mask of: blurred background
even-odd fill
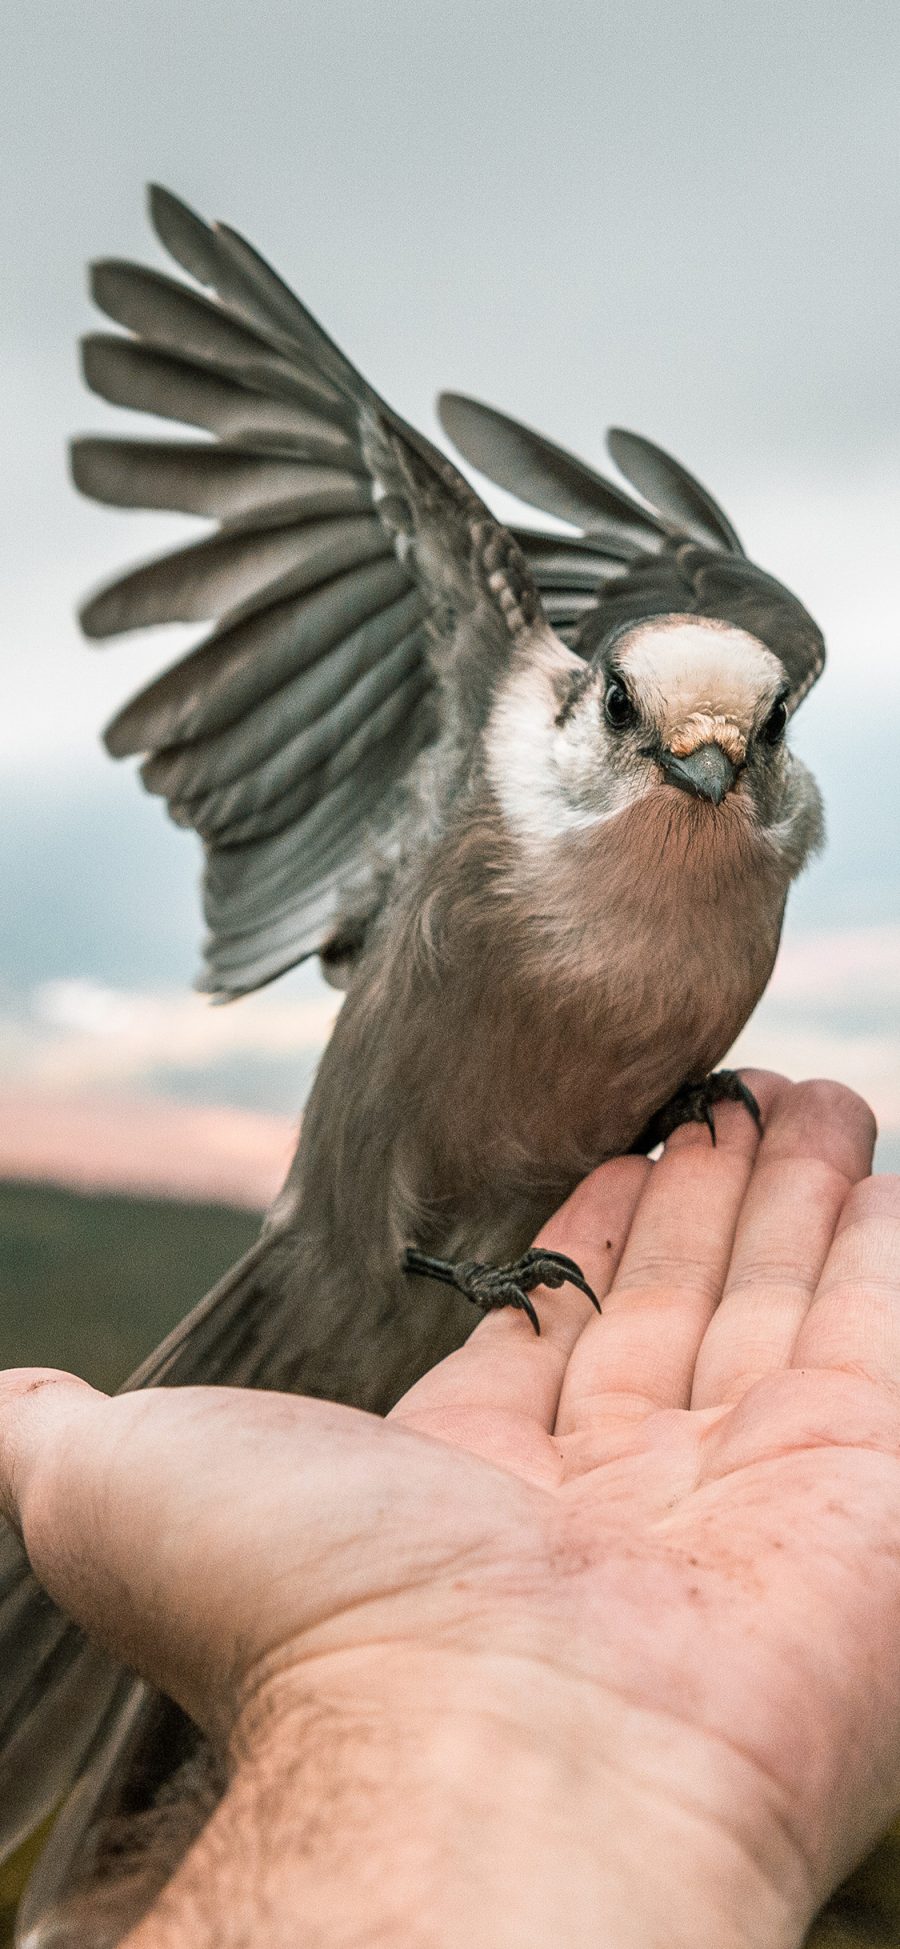
[[[224,1010],[191,993],[201,935],[197,844],[100,751],[98,731],[119,703],[197,635],[174,629],[97,650],[79,639],[73,607],[89,588],[133,559],[191,535],[186,519],[113,513],[80,501],[67,482],[64,442],[73,431],[143,428],[82,392],[73,341],[90,324],[84,261],[108,253],[161,262],[143,214],[143,182],[153,177],[249,234],[400,412],[434,435],[437,388],[472,390],[601,464],[606,423],[631,425],[673,450],[722,500],[752,555],[796,590],[825,629],[831,660],[793,735],[824,789],[830,843],[793,895],[777,974],[737,1053],[795,1074],[829,1073],[864,1091],[880,1116],[880,1167],[900,1169],[900,856],[898,852],[900,683],[896,575],[900,472],[897,375],[900,13],[888,0],[751,0],[669,5],[660,0],[378,0],[191,0],[8,0],[5,7],[0,354],[5,459],[0,474],[0,913],[0,1360],[62,1360],[111,1385],[246,1243],[292,1152],[297,1117],[338,1000],[311,969]]]

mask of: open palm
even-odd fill
[[[39,1573],[58,1599],[218,1734],[285,1676],[352,1690],[373,1661],[434,1700],[457,1695],[461,1670],[471,1700],[499,1711],[527,1691],[557,1696],[587,1747],[611,1725],[651,1791],[675,1791],[700,1820],[722,1818],[738,1847],[768,1847],[803,1913],[812,1910],[900,1807],[900,1181],[868,1178],[874,1130],[865,1106],[837,1086],[752,1077],[767,1126],[762,1143],[739,1105],[717,1112],[718,1146],[699,1128],[677,1131],[659,1163],[622,1158],[594,1172],[546,1229],[544,1241],[576,1257],[603,1300],[602,1319],[573,1288],[539,1297],[540,1338],[521,1315],[497,1314],[407,1395],[386,1422],[327,1403],[206,1388],[104,1399],[68,1382],[36,1388],[37,1375],[10,1376],[0,1397],[0,1476]]]

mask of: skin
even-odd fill
[[[0,1384],[0,1497],[48,1590],[96,1635],[174,1695],[231,1757],[230,1789],[154,1910],[128,1937],[129,1949],[296,1944],[299,1917],[311,1949],[394,1943],[416,1949],[664,1949],[799,1944],[814,1910],[900,1807],[900,1179],[869,1178],[874,1128],[866,1105],[839,1086],[749,1074],[767,1122],[763,1142],[739,1106],[721,1106],[716,1149],[697,1127],[676,1131],[659,1163],[620,1158],[593,1172],[545,1229],[543,1241],[576,1257],[605,1299],[601,1321],[574,1290],[539,1296],[540,1339],[519,1314],[497,1314],[408,1393],[387,1420],[320,1401],[202,1387],[105,1399],[71,1377],[27,1369]]]

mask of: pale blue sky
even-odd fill
[[[97,729],[125,695],[193,636],[184,631],[97,651],[81,643],[72,616],[79,595],[122,563],[190,531],[186,521],[116,515],[78,501],[66,479],[62,448],[69,432],[126,421],[82,393],[72,346],[91,321],[82,267],[90,255],[132,254],[159,262],[143,213],[143,182],[152,176],[248,232],[397,407],[433,432],[432,398],[442,384],[475,391],[599,461],[607,422],[631,424],[674,449],[714,489],[755,554],[806,599],[829,636],[831,666],[799,719],[795,741],[819,773],[829,811],[830,847],[791,903],[788,974],[753,1026],[752,1053],[824,1066],[880,1094],[890,1156],[900,1158],[900,868],[898,864],[900,648],[895,582],[900,510],[900,392],[897,385],[900,19],[896,5],[790,0],[680,5],[531,0],[258,0],[254,7],[209,0],[6,0],[0,237],[5,268],[0,347],[6,460],[0,476],[0,640],[5,708],[0,719],[0,1043],[17,1086],[91,1088],[90,1038],[116,1051],[115,996],[181,997],[197,967],[196,849],[98,748]],[[164,1035],[131,1078],[135,1090],[288,1112],[304,1089],[316,1041],[314,1014],[288,1050],[266,1002],[244,1004],[247,1029],[168,1061]],[[290,978],[274,1006],[319,994],[309,975]]]

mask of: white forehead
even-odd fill
[[[762,699],[773,696],[784,683],[784,670],[776,657],[753,634],[713,619],[657,618],[637,626],[616,644],[615,662],[627,679],[636,701],[647,709],[674,721],[697,711],[707,711],[750,722]]]

